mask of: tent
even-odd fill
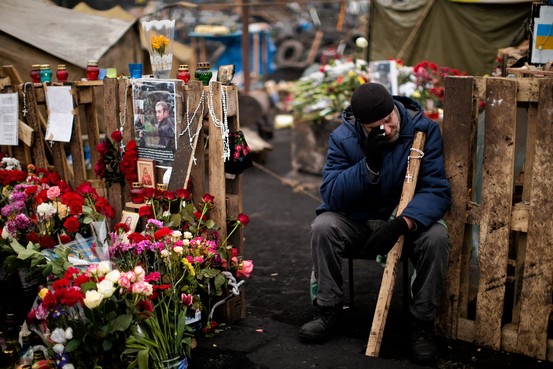
[[[1,0],[0,5],[0,13],[2,17],[0,24],[0,65],[14,65],[24,80],[28,82],[32,64],[49,64],[54,72],[58,64],[66,64],[70,80],[78,80],[85,76],[84,70],[88,60],[97,60],[101,68],[115,67],[119,71],[127,73],[128,63],[143,62],[144,55],[141,49],[139,34],[136,21],[109,18],[82,13],[39,0]]]
[[[489,2],[473,1],[465,3],[442,0],[420,0],[395,3],[372,0],[370,19],[370,41],[369,60],[401,59],[405,65],[414,65],[424,60],[464,71],[472,75],[483,75],[491,73],[497,57],[499,49],[518,45],[525,36],[528,21],[531,15],[532,1],[500,1]]]

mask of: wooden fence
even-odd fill
[[[446,219],[452,244],[447,282],[438,317],[439,332],[446,337],[468,341],[489,348],[522,354],[542,360],[553,361],[553,341],[550,333],[553,279],[553,178],[552,174],[553,146],[553,78],[507,78],[451,77],[446,80],[443,130],[446,170],[452,186],[453,204]],[[516,164],[523,161],[522,170]]]
[[[64,83],[71,86],[74,106],[74,120],[70,142],[66,144],[59,142],[49,142],[45,139],[48,117],[45,95],[45,89],[54,84],[34,84],[30,82],[23,83],[17,71],[11,66],[4,66],[0,73],[0,92],[18,92],[21,113],[19,125],[20,141],[19,146],[3,146],[1,150],[20,160],[23,166],[31,163],[38,167],[53,169],[72,186],[88,180],[107,192],[107,197],[119,215],[125,209],[136,212],[137,206],[130,202],[130,184],[114,184],[107,189],[91,170],[86,169],[83,141],[87,141],[90,149],[92,167],[98,160],[99,155],[95,148],[104,135],[118,129],[122,131],[124,144],[135,137],[132,89],[132,81],[125,78],[106,78],[101,81],[79,81]],[[215,123],[227,120],[229,132],[239,130],[238,88],[234,85],[225,86],[213,80],[210,86],[203,86],[200,81],[193,80],[187,85],[175,79],[176,86],[175,93],[178,141],[168,188],[173,191],[191,184],[192,196],[196,203],[208,192],[215,197],[210,217],[219,227],[219,237],[225,240],[227,233],[227,216],[236,217],[242,210],[241,176],[225,174],[222,131]],[[244,292],[239,297],[228,300],[221,321],[232,321],[245,315]],[[229,238],[229,243],[237,247],[240,254],[244,254],[243,233],[239,227]],[[157,169],[156,178],[162,178],[165,170]],[[71,154],[72,164],[68,164],[67,155]],[[113,224],[120,220],[116,217]]]

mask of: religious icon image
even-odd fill
[[[155,187],[155,164],[153,160],[143,159],[139,159],[137,162],[138,181],[143,183],[143,187]]]

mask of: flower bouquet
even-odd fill
[[[175,20],[154,20],[150,21],[142,21],[142,27],[147,40],[149,41],[149,48],[150,60],[154,76],[154,78],[161,79],[168,79],[171,71],[173,56],[173,44],[175,24]]]
[[[198,207],[192,205],[190,190],[182,189],[174,192],[147,189],[146,197],[149,203],[140,209],[139,213],[148,219],[143,234],[135,233],[126,234],[126,225],[121,223],[116,225],[116,232],[112,233],[111,259],[121,267],[129,269],[142,266],[147,274],[147,281],[153,284],[152,300],[154,307],[151,318],[136,325],[127,341],[125,355],[136,356],[134,363],[141,368],[163,368],[167,361],[178,360],[184,368],[192,346],[194,331],[188,323],[206,308],[205,296],[221,296],[228,282],[225,271],[240,277],[249,276],[253,268],[252,262],[238,257],[236,249],[227,244],[228,236],[222,243],[218,236],[217,227],[207,216],[214,205],[214,197],[208,194],[204,195]],[[229,236],[239,227],[247,224],[248,218],[242,213],[235,222]]]
[[[354,90],[360,85],[369,80],[367,64],[364,60],[357,59],[352,61],[348,61],[334,60],[329,64],[322,66],[319,71],[314,72],[302,78],[296,83],[292,92],[293,96],[291,107],[295,115],[304,119],[319,121],[323,118],[330,120],[338,119],[344,108],[348,106]]]
[[[0,170],[0,185],[2,189],[2,195],[0,199],[0,227],[2,227],[2,237],[1,244],[4,258],[3,263],[9,273],[24,269],[30,269],[35,273],[40,271],[43,276],[59,272],[55,267],[63,267],[63,263],[50,263],[46,261],[56,259],[65,260],[70,253],[78,258],[89,249],[80,247],[94,234],[90,224],[96,221],[102,221],[115,216],[113,207],[109,203],[107,199],[99,195],[88,181],[77,186],[75,190],[62,180],[57,173],[30,165],[27,173],[20,170]]]
[[[31,330],[39,334],[51,352],[51,357],[55,358],[56,367],[60,369],[116,368],[122,367],[120,358],[124,349],[129,330],[132,325],[148,319],[152,312],[152,306],[147,297],[153,293],[152,285],[147,282],[144,270],[138,267],[133,270],[124,270],[112,269],[110,261],[103,261],[97,264],[93,264],[82,270],[71,266],[53,282],[50,289],[43,288],[39,294],[40,299],[34,308],[27,314],[27,323]]]

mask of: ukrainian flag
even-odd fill
[[[535,35],[535,42],[536,48],[539,48],[543,50],[553,50],[553,33],[552,24],[537,24]]]

